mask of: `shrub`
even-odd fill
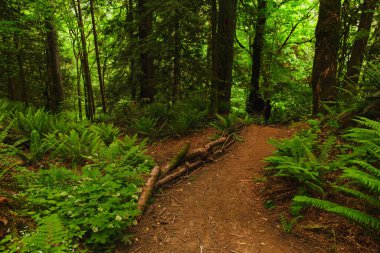
[[[271,162],[270,169],[277,171],[276,175],[290,177],[297,180],[299,185],[310,189],[311,191],[302,192],[302,195],[294,197],[292,210],[296,210],[295,215],[305,206],[312,206],[344,217],[355,222],[364,227],[380,232],[380,202],[379,198],[380,192],[380,170],[378,167],[380,156],[380,122],[361,117],[355,121],[364,127],[351,128],[343,136],[349,144],[342,145],[342,150],[343,154],[333,157],[329,157],[329,150],[335,147],[335,137],[331,137],[322,144],[316,143],[315,135],[312,135],[312,142],[304,137],[296,136],[290,140],[284,141],[277,145],[279,149],[274,155],[265,160]],[[336,195],[339,193],[342,199],[342,194],[354,199],[353,201],[346,201],[343,203],[334,203],[339,201],[338,197],[334,202],[329,200],[316,198],[317,196],[325,198],[330,195]],[[325,174],[337,170],[341,172],[339,176],[333,176],[331,182],[326,181]],[[329,195],[320,195],[329,190]],[[352,203],[361,203],[360,207]]]
[[[240,125],[241,126],[242,125],[244,121],[238,117],[238,115],[234,113],[230,113],[229,115],[225,116],[217,114],[217,120],[216,122],[211,124],[213,127],[220,131],[222,135],[225,134],[231,134],[237,131]]]
[[[131,225],[139,212],[136,207],[136,201],[139,190],[138,186],[142,184],[142,180],[139,177],[139,171],[129,166],[120,167],[113,164],[105,166],[94,165],[84,167],[82,175],[77,175],[72,171],[64,168],[45,170],[36,174],[34,182],[26,189],[26,195],[36,218],[57,214],[68,229],[73,240],[78,241],[84,238],[87,244],[105,244],[115,239],[117,235],[120,235],[122,230]]]
[[[49,139],[49,143],[53,145],[56,144],[52,153],[53,157],[61,157],[70,160],[75,163],[83,161],[89,157],[95,157],[99,155],[99,151],[102,146],[104,146],[104,142],[101,140],[100,136],[95,133],[90,131],[89,129],[85,129],[84,131],[80,132],[75,130],[71,130],[69,134],[64,134],[60,133],[54,134],[50,134],[47,138]]]
[[[35,130],[41,135],[48,134],[50,130],[51,119],[51,115],[45,111],[39,108],[36,112],[33,108],[28,108],[26,112],[26,113],[21,112],[17,112],[15,116],[17,121],[18,128],[22,131],[23,131],[26,136],[30,136],[31,132]]]
[[[158,120],[157,118],[143,116],[143,117],[138,118],[133,121],[133,127],[135,130],[136,131],[141,134],[148,137],[153,137],[157,136],[158,132],[158,129],[156,129],[157,124]]]
[[[99,136],[101,140],[103,140],[106,145],[110,145],[119,135],[120,134],[120,130],[112,124],[108,124],[103,123],[99,124],[95,124],[91,125],[90,129]]]

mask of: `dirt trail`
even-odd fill
[[[264,164],[261,160],[272,153],[273,147],[267,143],[269,138],[284,138],[290,135],[289,130],[285,128],[280,128],[257,126],[250,126],[241,133],[245,141],[238,143],[224,156],[212,164],[206,165],[187,179],[164,190],[161,194],[157,194],[155,203],[151,205],[139,224],[131,230],[136,235],[131,246],[119,248],[118,252],[136,252],[147,253],[151,252],[176,253],[236,252],[243,253],[266,252],[270,253],[307,252],[320,252],[316,245],[306,244],[302,239],[287,235],[281,232],[281,227],[278,222],[269,218],[268,211],[263,206],[263,199],[260,193],[263,185],[254,180],[262,177]],[[169,143],[166,148],[181,146]]]

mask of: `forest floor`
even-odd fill
[[[285,253],[296,252],[364,252],[351,244],[334,238],[329,234],[316,237],[312,239],[301,232],[285,233],[279,220],[279,212],[267,209],[263,206],[266,199],[264,192],[265,186],[265,164],[262,160],[273,152],[275,148],[266,142],[271,138],[283,138],[290,137],[294,132],[294,128],[251,125],[240,132],[243,142],[236,142],[225,155],[195,171],[184,179],[164,189],[154,196],[154,200],[138,224],[129,231],[134,234],[131,245],[119,247],[115,252],[122,253],[147,253],[151,252],[164,253],[193,253],[226,252],[252,253],[257,252]],[[172,158],[186,141],[190,141],[192,148],[199,147],[207,143],[215,132],[211,130],[207,130],[178,140],[169,140],[156,143],[149,148],[148,154],[154,157],[159,164]]]

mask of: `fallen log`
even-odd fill
[[[200,160],[190,164],[186,164],[178,168],[172,173],[161,179],[156,183],[155,188],[157,188],[161,187],[171,181],[182,176],[183,175],[188,172],[199,167],[200,166],[204,163],[202,160]]]
[[[155,166],[152,170],[149,178],[146,183],[138,200],[138,210],[142,212],[143,213],[144,212],[147,205],[148,201],[152,194],[154,189],[154,185],[155,185],[158,178],[160,174],[160,168],[159,166]]]
[[[199,158],[199,157],[203,158],[207,157],[207,156],[212,148],[223,143],[227,140],[227,137],[222,137],[205,145],[204,147],[195,149],[191,151],[186,155],[185,160],[188,161],[192,161]]]
[[[170,160],[170,162],[160,169],[160,176],[161,178],[165,176],[166,174],[172,170],[179,164],[182,159],[187,153],[190,147],[190,143],[188,141],[182,148],[179,153]]]

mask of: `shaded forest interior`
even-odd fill
[[[0,165],[0,206],[13,206],[0,212],[0,250],[31,252],[56,248],[62,251],[78,248],[91,250],[100,247],[111,250],[117,241],[129,241],[122,231],[137,222],[140,212],[137,208],[137,200],[147,175],[156,163],[143,152],[146,143],[169,137],[181,137],[210,125],[217,130],[220,136],[235,138],[240,126],[263,121],[260,117],[267,101],[267,117],[272,125],[306,121],[309,128],[289,141],[274,144],[279,151],[268,159],[272,173],[269,177],[283,176],[295,182],[298,193],[287,200],[297,206],[311,206],[340,215],[359,224],[374,238],[380,231],[379,211],[380,177],[379,162],[380,148],[380,14],[377,0],[168,0],[0,0]],[[329,202],[329,195],[338,192],[365,202],[353,207],[335,206],[344,204]],[[56,233],[47,241],[37,241],[46,236],[51,225]],[[29,211],[14,215],[12,209]],[[23,237],[19,232],[25,230],[32,235]],[[354,158],[340,157],[345,153],[353,154]],[[95,205],[90,204],[95,195],[99,202]],[[301,165],[310,171],[303,175]],[[365,203],[370,203],[373,209],[367,209]],[[342,181],[351,183],[345,186],[340,185]],[[120,192],[111,196],[106,192]],[[82,204],[74,211],[79,200]]]

